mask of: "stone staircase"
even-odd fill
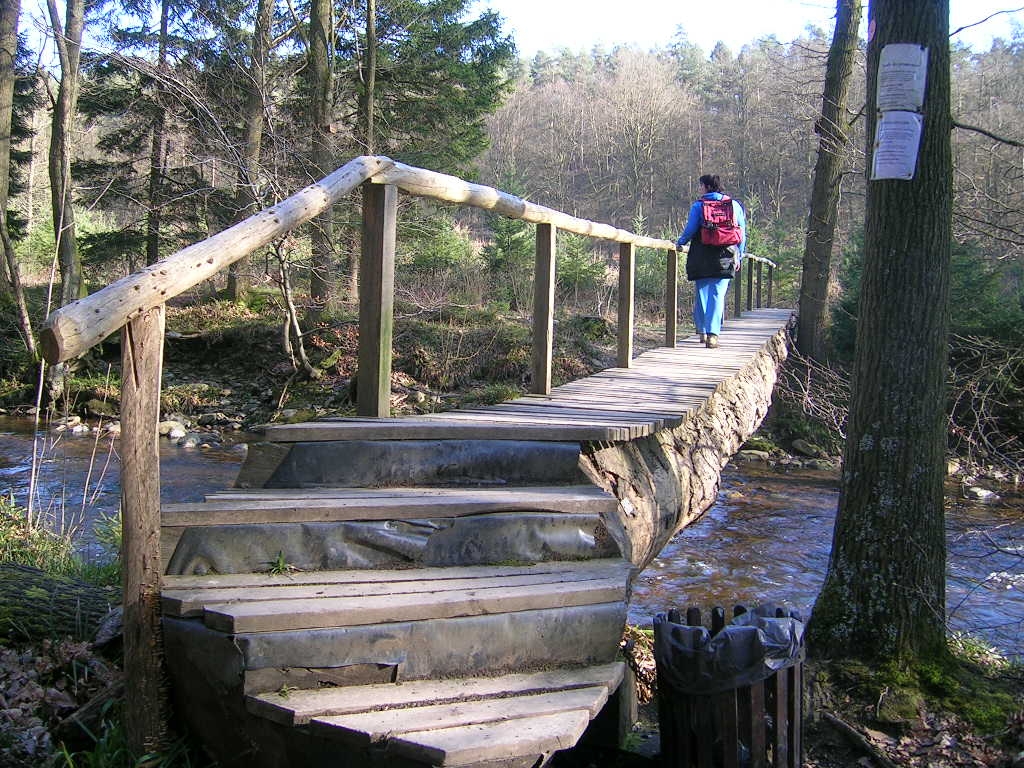
[[[483,766],[524,768],[541,765],[556,751],[574,746],[623,680],[623,664],[616,660],[633,568],[621,555],[612,531],[618,500],[589,483],[579,467],[580,442],[551,439],[519,440],[507,429],[498,436],[425,440],[387,425],[388,439],[364,439],[348,424],[319,423],[266,430],[269,441],[252,446],[235,488],[210,495],[203,503],[164,505],[162,521],[164,637],[179,711],[223,766]]]

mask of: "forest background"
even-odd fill
[[[700,172],[715,172],[748,210],[749,251],[777,262],[776,304],[797,305],[814,165],[819,143],[822,87],[831,32],[810,27],[798,40],[761,39],[734,51],[719,42],[709,53],[690,41],[682,26],[663,48],[543,52],[521,61],[500,17],[465,0],[371,0],[365,3],[223,2],[102,3],[67,0],[64,9],[51,2],[48,33],[60,53],[60,67],[47,70],[23,33],[14,65],[14,119],[5,243],[3,322],[8,340],[0,360],[7,402],[23,401],[33,381],[33,333],[48,310],[215,233],[322,177],[355,155],[374,153],[493,186],[569,214],[672,240],[681,230]],[[954,165],[953,375],[964,380],[954,404],[967,418],[954,437],[964,449],[1021,469],[1019,345],[1024,311],[1024,166],[1021,149],[1024,100],[1023,32],[980,52],[953,44]],[[508,318],[527,313],[532,301],[533,228],[520,222],[403,198],[398,243],[399,319],[473,307]],[[193,299],[222,299],[258,313],[281,290],[271,307],[298,309],[303,329],[285,335],[290,354],[314,331],[354,315],[360,215],[353,199],[215,281]],[[864,214],[863,43],[851,83],[833,271],[828,357],[840,363],[852,353]],[[603,316],[615,305],[615,252],[583,238],[560,232],[558,259],[559,311],[566,317]],[[637,295],[654,312],[664,291],[663,253],[639,253]],[[407,361],[406,370],[440,390],[458,383],[426,371]],[[514,387],[529,367],[506,360],[501,370]],[[61,284],[53,298],[32,289],[53,274]],[[331,338],[310,370],[331,356]],[[989,437],[984,425],[998,424],[999,438]]]

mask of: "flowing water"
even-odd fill
[[[34,513],[51,522],[58,530],[78,530],[86,555],[94,554],[95,548],[91,533],[94,524],[102,516],[115,514],[120,506],[120,474],[119,441],[108,436],[81,436],[36,429],[30,419],[0,417],[0,494],[13,497],[20,506],[27,506],[32,477],[33,455],[38,457],[33,503]],[[166,438],[160,438],[161,500],[166,503],[200,501],[204,494],[230,486],[236,477],[243,455],[237,444],[226,443],[222,449],[184,449],[171,444]]]
[[[827,567],[838,492],[836,474],[803,470],[781,472],[758,465],[745,464],[726,467],[717,503],[700,519],[679,533],[636,581],[630,608],[630,622],[649,627],[654,614],[672,607],[786,603],[808,615]],[[1024,657],[1024,496],[1004,493],[1002,501],[984,504],[952,500],[947,518],[949,550],[948,604],[951,627],[986,639],[1006,654]],[[0,417],[0,494],[13,494],[18,504],[26,504],[34,451],[40,458],[34,506],[59,524],[79,526],[85,552],[95,549],[89,531],[100,515],[116,513],[119,502],[118,440],[35,432],[31,421]],[[163,502],[199,501],[205,493],[231,486],[244,454],[229,443],[220,449],[183,449],[161,439],[161,495]]]
[[[637,579],[630,607],[630,623],[650,627],[653,614],[673,608],[724,606],[728,613],[734,604],[786,603],[808,617],[827,570],[833,524],[838,500],[838,473],[801,470],[782,472],[759,465],[745,464],[726,467],[717,503],[701,518],[680,532]],[[1024,657],[1024,495],[1005,492],[999,502],[980,504],[957,499],[957,489],[950,487],[947,503],[948,580],[947,601],[951,629],[976,635],[1009,656]]]

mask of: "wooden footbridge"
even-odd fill
[[[617,656],[632,579],[674,533],[713,502],[721,468],[763,418],[786,343],[789,310],[760,308],[762,267],[748,268],[746,312],[738,279],[735,310],[715,351],[676,335],[676,253],[672,244],[566,216],[487,188],[374,157],[356,159],[324,180],[259,215],[54,313],[45,332],[44,347],[51,363],[68,359],[123,326],[122,465],[127,687],[134,728],[156,730],[168,713],[160,705],[160,641],[180,714],[222,764],[269,766],[539,766],[589,733],[615,737],[630,720],[630,676]],[[364,192],[358,417],[266,427],[262,441],[252,445],[235,487],[209,496],[201,503],[160,505],[156,438],[164,302],[316,214],[361,184]],[[397,190],[490,209],[538,223],[532,394],[495,406],[405,418],[390,418],[390,323]],[[619,365],[588,378],[551,388],[555,228],[619,242]],[[666,345],[632,357],[633,248],[639,245],[666,251]]]

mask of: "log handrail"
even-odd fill
[[[163,304],[301,224],[306,223],[366,181],[395,186],[408,194],[494,211],[505,216],[603,240],[662,250],[676,250],[674,241],[640,235],[605,224],[574,217],[487,186],[464,181],[460,178],[399,163],[383,156],[360,156],[294,195],[198,243],[185,248],[86,297],[53,311],[39,333],[43,357],[53,365],[80,355],[145,312]],[[744,258],[776,266],[775,262],[748,253]]]
[[[507,217],[538,224],[549,224],[563,231],[621,243],[631,243],[635,246],[667,250],[675,249],[675,242],[640,235],[605,224],[575,217],[560,211],[536,204],[488,186],[468,182],[456,177],[396,162],[371,180],[376,183],[392,184],[408,194],[494,211]]]
[[[141,314],[160,305],[209,278],[226,267],[300,225],[314,218],[365,181],[394,185],[410,194],[496,211],[508,217],[535,223],[549,223],[560,229],[592,237],[660,249],[674,249],[674,242],[634,234],[605,224],[581,219],[522,199],[487,186],[469,183],[455,177],[398,163],[384,156],[360,156],[294,195],[198,243],[185,248],[86,297],[54,311],[40,332],[42,356],[53,365],[80,355]]]
[[[361,156],[352,160],[320,181],[233,226],[113,283],[100,290],[51,313],[40,333],[42,355],[52,365],[80,355],[143,313],[163,304],[294,228],[312,219],[393,161],[385,157]]]

